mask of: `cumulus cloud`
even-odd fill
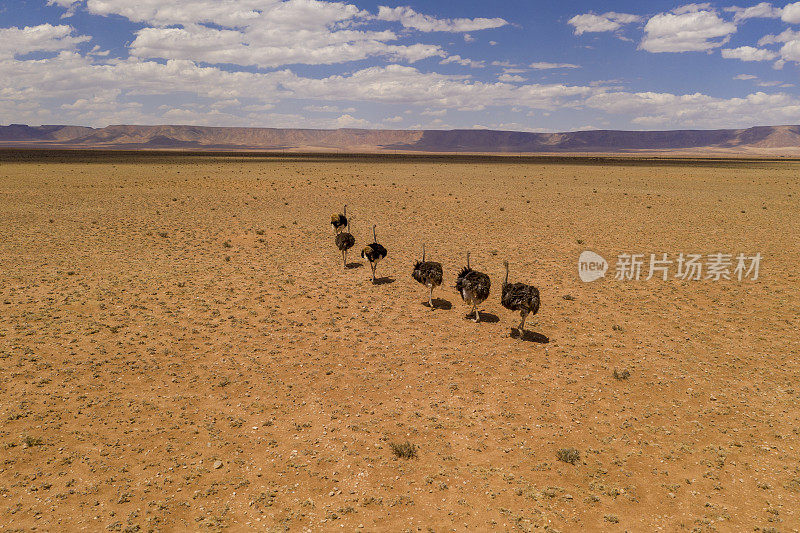
[[[534,62],[529,65],[529,67],[535,70],[563,69],[573,69],[582,68],[578,65],[567,63],[561,63],[539,62]]]
[[[670,52],[707,51],[724,45],[738,28],[731,22],[727,22],[720,18],[716,11],[709,8],[707,4],[691,4],[676,9],[671,12],[658,14],[649,19],[644,28],[645,35],[640,45],[641,49],[655,53]]]
[[[773,7],[769,2],[762,2],[756,5],[744,8],[744,7],[733,6],[724,8],[724,11],[734,13],[734,22],[738,22],[744,20],[752,18],[780,18],[783,10],[778,8]]]
[[[65,25],[54,26],[49,23],[35,26],[0,28],[0,56],[17,55],[26,54],[32,52],[50,52],[73,49],[79,44],[90,40],[90,36],[73,35],[74,31],[72,27]]]
[[[505,73],[498,76],[498,80],[502,82],[525,82],[527,79],[519,75]]]
[[[567,22],[574,27],[574,33],[578,35],[591,32],[602,32],[615,31],[621,28],[623,25],[640,21],[641,17],[631,14],[609,12],[599,15],[591,13],[576,15]]]
[[[393,60],[415,62],[428,57],[446,55],[438,45],[415,44],[409,45],[393,45],[386,42],[397,38],[391,31],[371,32],[347,30],[328,31],[324,28],[296,32],[301,38],[289,41],[282,30],[269,31],[262,28],[253,32],[210,28],[199,25],[188,25],[182,28],[146,28],[138,31],[130,49],[132,54],[143,58],[188,59],[210,63],[231,63],[245,66],[274,67],[292,64],[331,64],[364,59],[373,56],[383,56]]]
[[[738,80],[750,80],[757,79],[757,76],[748,74],[741,74],[734,76],[733,79]]]
[[[579,85],[529,82],[523,75],[531,70],[574,69],[580,65],[541,61],[525,66],[495,60],[492,65],[503,69],[496,77],[442,74],[412,63],[429,57],[446,64],[483,68],[486,63],[445,52],[439,45],[408,41],[411,32],[473,32],[509,24],[503,19],[442,19],[421,14],[408,8],[383,8],[383,19],[347,3],[318,0],[138,0],[50,0],[50,4],[65,9],[81,9],[98,16],[122,15],[137,24],[125,58],[113,57],[99,47],[83,44],[90,40],[65,24],[0,29],[0,122],[105,124],[112,123],[180,123],[290,127],[374,127],[401,122],[403,116],[429,116],[437,128],[447,126],[440,117],[449,112],[485,110],[547,116],[551,111],[572,109],[607,115],[645,127],[738,127],[761,123],[785,123],[800,120],[800,99],[792,95],[756,93],[739,98],[719,98],[705,94],[633,93],[600,81]],[[651,51],[710,50],[721,47],[736,28],[706,4],[691,4],[649,19],[641,48]],[[757,47],[722,48],[722,56],[748,61],[800,62],[800,32],[790,30],[764,37]],[[613,31],[642,19],[637,16],[610,12],[570,20],[576,34],[597,31]],[[319,78],[286,67],[295,64],[332,64],[378,57],[380,64],[361,65]],[[739,21],[774,14],[761,4],[733,12]],[[385,110],[405,105],[408,115],[385,112],[370,120],[358,111],[383,106]],[[765,86],[778,87],[778,82],[763,81],[741,74],[734,79],[750,79]],[[792,19],[791,5],[781,9],[780,17]],[[51,52],[35,58],[24,58],[30,52]],[[589,116],[585,120],[603,124],[603,119]],[[270,67],[266,71],[235,66]]]
[[[759,46],[775,44],[783,44],[777,54],[780,58],[774,63],[774,68],[779,71],[787,61],[800,62],[800,31],[796,31],[787,29],[776,35],[767,35],[758,40]]]
[[[463,66],[467,66],[473,68],[485,68],[485,61],[478,61],[461,57],[460,55],[451,55],[440,61],[440,64],[444,64],[455,63]]]
[[[790,29],[787,29],[779,34],[775,35],[766,35],[758,40],[758,45],[761,46],[772,44],[784,43],[796,40],[800,40],[800,31],[794,31]]]
[[[800,99],[794,96],[782,93],[772,94],[757,92],[741,98],[719,98],[699,93],[680,95],[668,93],[644,92],[640,93],[616,92],[593,95],[586,100],[586,106],[610,113],[625,114],[633,116],[632,122],[647,127],[696,127],[709,128],[746,127],[758,124],[797,122],[800,118]]]
[[[348,114],[356,112],[356,110],[354,107],[350,107],[342,109],[338,106],[332,105],[308,105],[303,108],[304,110],[313,112],[326,113],[344,113]]]
[[[796,24],[800,23],[800,2],[796,2],[787,5],[782,9],[781,16],[781,21],[792,24]]]
[[[360,70],[348,76],[336,75],[320,79],[296,77],[281,80],[281,86],[304,98],[365,101],[383,103],[424,105],[437,108],[474,109],[486,106],[518,105],[530,108],[543,108],[550,109],[562,106],[574,106],[580,98],[590,95],[598,90],[590,87],[555,84],[530,84],[520,86],[502,82],[488,83],[471,80],[467,77],[420,71],[416,68],[402,65],[389,65],[382,67],[372,67]]]
[[[501,18],[468,18],[442,19],[419,13],[408,7],[399,7],[393,8],[380,5],[377,20],[400,22],[405,28],[412,28],[424,32],[469,32],[497,28],[507,25],[507,21]]]
[[[86,0],[85,8],[89,13],[103,16],[118,15],[147,26],[137,31],[130,49],[131,54],[144,58],[173,59],[186,59],[214,64],[230,64],[268,68],[296,64],[332,64],[361,60],[377,56],[393,61],[414,62],[431,57],[448,57],[440,46],[425,43],[395,44],[399,37],[391,30],[373,31],[362,27],[374,20],[397,22],[403,27],[422,31],[467,32],[500,27],[509,23],[499,18],[468,18],[442,19],[419,13],[408,7],[380,7],[377,16],[348,3],[318,0],[177,0],[170,2],[159,0]],[[67,0],[52,0],[60,5],[67,5]],[[470,61],[469,66],[476,67],[479,63]]]
[[[800,2],[796,2],[788,4],[782,8],[775,7],[771,4],[767,2],[761,2],[759,4],[745,8],[736,6],[728,7],[723,10],[735,13],[734,18],[734,23],[751,18],[779,18],[784,22],[792,24],[800,23]]]
[[[777,58],[778,54],[772,51],[748,46],[737,47],[739,48],[727,49],[722,49],[721,54],[723,58],[728,58],[737,59],[750,62],[755,61],[769,61]]]

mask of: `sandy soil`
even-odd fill
[[[536,163],[386,163],[313,160],[115,157],[103,162],[0,162],[0,516],[2,530],[177,530],[462,531],[495,530],[548,531],[797,531],[800,526],[800,280],[798,163],[728,163],[663,165]],[[613,260],[618,253],[762,252],[759,281],[578,281],[576,261],[586,248]],[[359,250],[374,222],[390,256],[378,267],[384,283],[372,285],[367,264],[344,270],[328,220],[346,203]],[[543,303],[524,340],[508,336],[518,318],[499,304],[503,259],[511,261],[511,278],[539,286]],[[474,266],[493,277],[482,324],[465,320],[466,307],[452,287],[469,248]],[[434,311],[426,307],[427,293],[409,275],[424,241],[430,258],[444,263],[445,281]],[[390,445],[408,442],[416,446],[417,458],[397,458]],[[562,448],[576,448],[581,458],[572,465],[556,458]]]

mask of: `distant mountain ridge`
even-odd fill
[[[14,124],[0,127],[0,147],[13,147],[121,149],[256,150],[375,152],[390,151],[431,152],[485,152],[508,153],[565,152],[636,152],[645,151],[800,152],[800,125],[760,126],[743,129],[645,131],[595,130],[554,133],[538,133],[471,129],[467,130],[406,130],[245,128],[169,125],[157,126],[116,125],[99,128],[59,125],[32,126]]]

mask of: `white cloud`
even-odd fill
[[[723,58],[736,59],[743,61],[769,61],[777,58],[778,54],[772,51],[748,46],[737,47],[739,48],[727,49],[722,49],[721,54]]]
[[[781,20],[788,23],[792,24],[796,24],[800,23],[800,2],[794,2],[796,3],[789,4],[784,7],[781,14]]]
[[[345,108],[343,109],[337,106],[333,105],[308,105],[303,107],[304,110],[312,112],[325,113],[353,113],[357,110],[352,107]]]
[[[397,116],[386,118],[385,117],[384,122],[393,124],[401,122],[406,119],[399,115]]]
[[[757,79],[757,76],[746,74],[740,74],[738,75],[733,77],[733,79],[738,80],[750,80]]]
[[[179,0],[168,2],[161,0],[86,0],[86,10],[95,15],[119,15],[148,26],[138,31],[130,49],[132,54],[143,58],[186,59],[217,64],[225,63],[268,68],[294,64],[333,64],[379,56],[392,61],[415,62],[425,58],[447,56],[440,46],[420,43],[410,44],[391,44],[399,37],[391,30],[373,31],[358,28],[371,20],[389,20],[423,31],[470,31],[507,25],[503,19],[439,19],[418,13],[409,8],[381,8],[377,17],[351,4],[319,0]]]
[[[237,27],[250,25],[265,13],[272,14],[277,25],[295,25],[302,22],[302,13],[313,14],[319,19],[310,18],[310,22],[316,27],[320,21],[324,24],[345,20],[356,16],[359,10],[354,6],[324,2],[302,1],[293,1],[285,4],[278,0],[238,0],[234,1],[202,0],[177,0],[166,2],[162,0],[87,0],[86,9],[91,13],[97,15],[120,15],[134,22],[150,23],[161,26],[190,23],[210,22],[229,27]]]
[[[400,22],[404,27],[411,28],[424,32],[466,32],[497,28],[507,25],[507,21],[501,18],[473,18],[441,19],[419,13],[408,7],[400,7],[392,8],[380,5],[377,20]]]
[[[344,114],[337,118],[335,122],[338,128],[369,128],[372,124],[371,122],[365,119],[357,118],[349,114]]]
[[[707,128],[748,127],[757,124],[773,124],[792,123],[800,120],[800,100],[795,96],[782,93],[768,94],[761,92],[754,93],[741,98],[718,98],[699,93],[680,95],[650,92],[637,93],[618,92],[593,95],[585,102],[588,107],[616,114],[627,114],[633,116],[632,122],[650,128],[698,127]]]
[[[782,13],[781,9],[773,7],[769,2],[762,2],[760,3],[746,8],[735,6],[724,8],[724,11],[735,13],[734,18],[734,23],[751,18],[780,18]]]
[[[723,10],[735,13],[734,22],[754,18],[779,18],[784,22],[792,24],[800,23],[800,2],[796,2],[788,4],[782,8],[778,8],[767,2],[761,2],[759,4],[745,8],[736,6],[728,7]]]
[[[567,22],[574,27],[574,33],[577,35],[590,32],[600,32],[615,31],[621,28],[623,24],[627,24],[641,21],[641,17],[635,15],[622,13],[608,12],[601,15],[591,13],[576,15]]]
[[[525,82],[526,78],[518,75],[505,73],[498,76],[498,80],[502,82]]]
[[[347,30],[330,30],[325,26],[291,32],[283,28],[261,26],[242,31],[211,28],[195,24],[188,24],[181,28],[145,28],[137,32],[136,38],[131,45],[131,54],[144,58],[187,59],[215,64],[226,63],[272,67],[298,63],[307,64],[331,64],[364,59],[371,56],[383,56],[393,60],[413,62],[429,57],[445,55],[439,46],[422,44],[402,45],[391,45],[386,42],[396,40],[396,35],[388,30],[380,32]],[[286,39],[289,33],[295,34],[296,39]]]
[[[800,62],[800,31],[795,31],[790,29],[786,29],[781,33],[777,35],[767,35],[758,40],[758,44],[761,46],[773,44],[783,44],[778,52],[780,59],[774,63],[774,68],[778,70],[782,69],[786,61]]]
[[[757,44],[761,46],[772,44],[783,43],[795,40],[800,40],[800,31],[794,31],[790,29],[786,29],[781,33],[777,35],[765,35],[764,37],[760,38]]]
[[[39,51],[44,52],[50,52],[73,49],[79,44],[90,40],[90,36],[74,36],[72,27],[65,25],[54,26],[49,23],[35,26],[0,28],[0,57],[5,56],[23,54]]]
[[[785,61],[789,61],[800,62],[800,40],[793,40],[786,43],[782,46],[780,50],[781,58]]]
[[[561,63],[539,62],[534,62],[529,65],[530,68],[537,70],[560,69],[573,69],[582,68],[578,65],[567,63]]]
[[[453,55],[447,57],[440,62],[440,64],[444,64],[455,63],[473,68],[485,68],[485,61],[478,61],[461,57],[460,55]]]
[[[654,53],[669,52],[705,51],[724,45],[736,30],[736,24],[722,20],[715,11],[708,9],[707,4],[691,4],[674,10],[669,13],[660,13],[649,19],[644,29],[645,35],[640,45],[641,49]]]
[[[491,83],[470,80],[466,77],[419,71],[411,66],[390,65],[383,67],[373,67],[364,69],[347,76],[336,75],[321,79],[295,77],[281,80],[281,86],[304,98],[322,98],[336,100],[352,100],[401,104],[425,105],[438,108],[474,109],[487,106],[518,105],[531,108],[551,108],[574,105],[577,100],[600,90],[596,88],[558,84],[532,84],[519,86],[501,82]]]

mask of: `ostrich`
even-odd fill
[[[513,311],[520,311],[521,319],[519,328],[520,339],[524,334],[524,326],[526,318],[528,314],[536,314],[540,306],[540,298],[539,291],[536,287],[522,283],[508,283],[509,269],[509,265],[508,261],[504,261],[506,274],[502,287],[501,303],[506,308]]]
[[[489,295],[490,289],[490,277],[484,273],[472,270],[469,265],[470,252],[467,252],[467,266],[463,268],[457,278],[456,287],[465,302],[473,306],[470,312],[470,315],[474,310],[476,323],[480,320],[478,305],[485,301]]]
[[[337,247],[342,253],[344,267],[347,268],[347,253],[349,249],[353,247],[355,243],[355,239],[353,235],[349,232],[349,220],[346,227],[346,230],[336,234],[335,239],[335,243]]]
[[[422,261],[417,261],[412,272],[412,277],[421,284],[429,288],[429,305],[431,309],[434,309],[432,298],[434,288],[442,284],[443,271],[441,263],[435,262],[429,262],[425,261],[425,246],[423,243],[423,256]]]
[[[387,256],[387,251],[385,247],[377,243],[376,232],[376,225],[373,225],[373,235],[374,239],[372,244],[368,245],[361,250],[361,257],[367,259],[370,263],[372,271],[372,280],[373,284],[376,283],[375,275],[378,262]]]
[[[344,208],[344,213],[336,214],[332,215],[331,220],[331,224],[334,230],[335,234],[340,232],[344,230],[348,225],[346,214],[346,209],[347,205],[345,203]]]

